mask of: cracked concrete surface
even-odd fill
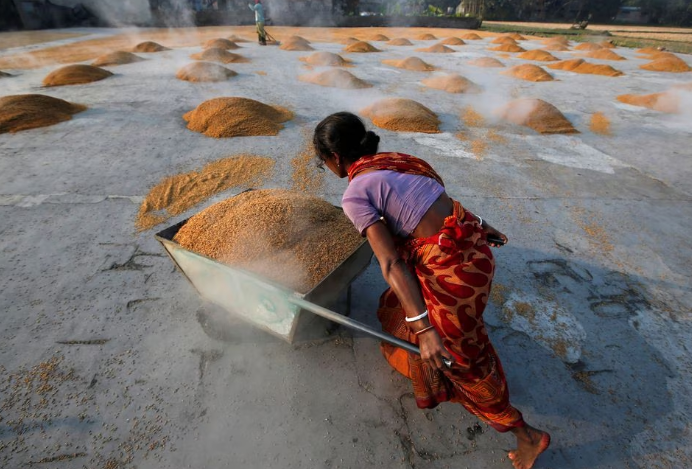
[[[445,404],[433,410],[417,410],[407,381],[387,366],[374,339],[339,329],[324,340],[291,346],[226,315],[212,314],[152,237],[154,233],[233,193],[225,192],[152,230],[137,234],[133,223],[142,197],[162,178],[237,153],[250,152],[276,159],[275,174],[266,187],[290,187],[290,159],[304,149],[305,133],[331,111],[356,110],[385,95],[414,98],[442,115],[442,135],[399,134],[378,129],[384,150],[402,150],[425,158],[444,176],[449,193],[509,235],[510,245],[498,250],[494,292],[486,316],[489,333],[504,363],[513,401],[529,422],[552,432],[553,444],[535,467],[576,469],[692,467],[692,360],[690,354],[692,171],[688,153],[692,122],[687,115],[671,116],[618,104],[616,94],[661,92],[672,84],[692,81],[690,74],[665,74],[641,71],[633,50],[617,50],[629,60],[615,64],[628,75],[615,79],[555,72],[558,82],[524,83],[464,63],[487,53],[488,39],[456,48],[456,54],[414,54],[448,71],[460,73],[486,87],[480,96],[451,95],[419,85],[425,74],[391,69],[379,61],[404,58],[426,41],[373,54],[350,54],[354,74],[374,84],[372,90],[340,91],[300,83],[296,77],[306,72],[299,53],[245,44],[240,52],[253,62],[230,66],[240,74],[224,84],[192,84],[174,79],[174,73],[199,46],[145,55],[148,61],[111,68],[117,75],[90,85],[42,89],[39,82],[54,67],[9,71],[19,76],[3,79],[0,95],[39,92],[89,105],[89,110],[56,126],[0,136],[0,416],[0,467],[24,467],[33,463],[62,468],[180,468],[184,467],[319,468],[508,468],[512,437],[494,432],[457,405]],[[293,108],[297,115],[278,136],[216,140],[188,131],[180,117],[205,99],[222,95],[248,97]],[[484,113],[512,96],[538,96],[558,106],[582,133],[576,136],[541,136],[488,119],[487,128],[464,128],[458,115],[469,104]],[[374,309],[385,286],[375,262],[353,284],[352,317],[377,327]],[[453,137],[459,129],[480,140],[492,128],[506,140],[489,143],[485,155],[473,155],[471,143]],[[603,111],[613,123],[613,137],[599,136],[588,131],[589,116]],[[346,184],[327,176],[321,196],[336,204]],[[340,52],[341,44],[316,42],[315,49]],[[118,30],[85,30],[85,38],[115,34]],[[224,32],[252,36],[247,27]],[[458,33],[435,31],[441,37]]]

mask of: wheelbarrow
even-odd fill
[[[300,293],[241,268],[225,264],[186,249],[173,240],[178,231],[188,222],[188,218],[159,232],[155,236],[174,263],[203,299],[218,306],[227,312],[242,319],[251,324],[290,343],[315,337],[315,330],[325,331],[325,321],[330,321],[364,333],[414,353],[420,354],[419,347],[328,309],[345,291],[347,294],[347,315],[350,311],[351,283],[369,266],[373,253],[369,244],[365,240],[350,253],[348,257],[311,290],[304,294]]]

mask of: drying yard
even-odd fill
[[[456,404],[418,411],[408,382],[389,368],[374,339],[337,328],[321,340],[289,345],[238,320],[209,310],[153,237],[155,233],[248,188],[294,189],[338,205],[346,182],[314,167],[311,142],[312,128],[329,113],[355,111],[382,138],[380,148],[426,158],[444,178],[448,194],[510,236],[509,245],[495,251],[498,269],[485,322],[506,370],[513,402],[531,423],[552,433],[552,445],[534,467],[569,469],[672,469],[692,467],[692,293],[690,269],[692,262],[692,56],[574,42],[446,29],[373,28],[369,29],[269,28],[282,45],[259,46],[251,27],[210,27],[197,29],[80,29],[31,34],[0,33],[0,440],[0,467],[133,468],[227,467],[232,468],[508,468],[512,439],[480,424]],[[376,302],[385,287],[376,261],[353,284],[351,317],[377,327]]]

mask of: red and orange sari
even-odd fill
[[[381,345],[384,356],[395,369],[412,380],[415,399],[419,408],[432,408],[445,401],[460,403],[470,412],[502,433],[525,425],[521,413],[510,404],[508,388],[501,363],[488,337],[482,316],[489,297],[494,271],[494,260],[484,232],[475,216],[454,200],[454,214],[446,218],[441,231],[428,238],[410,238],[398,241],[398,251],[418,279],[431,322],[440,336],[446,349],[453,355],[456,361],[450,369],[440,372],[424,364],[420,356],[386,343]],[[349,181],[365,170],[384,169],[430,177],[443,184],[441,178],[426,162],[408,155],[397,153],[385,153],[361,158],[349,168]],[[418,345],[417,338],[410,331],[405,321],[405,311],[391,287],[380,298],[378,317],[385,331],[401,339]]]

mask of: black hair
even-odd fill
[[[378,135],[371,131],[367,131],[361,119],[357,116],[348,112],[340,112],[331,115],[322,120],[315,129],[313,139],[314,148],[321,164],[334,153],[342,157],[346,163],[353,163],[363,156],[377,153],[378,146],[380,139]]]

